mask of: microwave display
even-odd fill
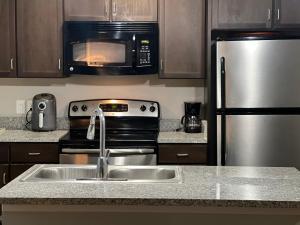
[[[66,21],[64,25],[64,74],[107,75],[135,75],[154,74],[158,73],[158,54],[159,50],[158,31],[158,23],[128,23],[106,22],[102,22]]]

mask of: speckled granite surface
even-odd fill
[[[25,130],[25,126],[26,122],[25,117],[0,117],[0,126],[9,130]],[[57,118],[57,129],[60,130],[65,130],[69,129],[69,123],[68,118]]]
[[[203,144],[207,143],[207,134],[205,133],[200,133],[190,134],[182,132],[160,132],[159,135],[158,139],[158,143],[162,143],[160,144],[166,143],[164,144],[171,143],[186,143]]]
[[[268,208],[292,208],[300,209],[300,175],[298,170],[291,168],[258,168],[236,167],[182,167],[183,183],[146,183],[106,182],[91,183],[87,182],[65,183],[40,183],[20,182],[20,179],[24,178],[33,170],[37,169],[37,165],[0,190],[0,204],[49,204],[72,205],[136,205],[159,206],[189,206],[212,207],[245,207]]]
[[[0,135],[0,142],[49,142],[58,142],[60,138],[66,134],[68,132],[65,130],[61,130],[49,132],[36,132],[20,130],[7,130],[1,134]]]

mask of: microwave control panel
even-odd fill
[[[151,65],[151,41],[149,40],[140,40],[140,42],[138,44],[138,62],[137,62],[139,66],[146,66]]]

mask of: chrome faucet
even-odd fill
[[[105,136],[106,138],[105,129],[105,118],[103,110],[99,107],[98,107],[93,114],[90,119],[90,124],[87,133],[87,139],[92,140],[94,140],[95,136],[95,128],[96,120],[97,116],[99,116],[100,124],[100,141],[99,146],[100,144],[99,151],[99,156],[97,162],[97,166],[96,177],[97,179],[106,180],[108,177],[108,161],[110,152],[109,151],[105,149]]]

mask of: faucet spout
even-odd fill
[[[93,115],[91,116],[90,123],[87,134],[87,139],[92,140],[94,140],[95,136],[95,128],[97,115],[99,118],[100,124],[99,149],[99,156],[97,161],[97,165],[96,178],[101,179],[107,179],[108,175],[108,165],[109,151],[106,151],[105,146],[105,139],[106,135],[105,128],[105,118],[103,110],[99,107],[95,110],[95,111]]]

